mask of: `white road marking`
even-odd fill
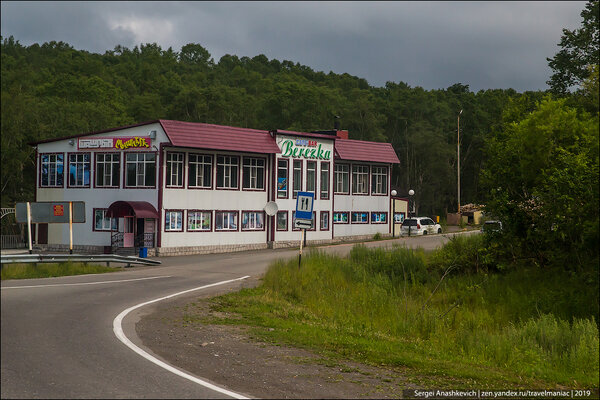
[[[195,377],[172,366],[152,356],[134,344],[126,337],[122,328],[122,321],[128,313],[143,306],[194,291],[225,284],[249,278],[251,276],[244,276],[244,277],[223,281],[198,287],[180,292],[167,296],[142,303],[129,308],[120,313],[113,321],[113,330],[118,339],[135,352],[155,364],[177,375],[215,391],[237,399],[248,399],[248,398],[234,392],[221,388],[210,383]]]
[[[5,286],[1,287],[1,290],[10,289],[39,288],[40,287],[53,287],[68,286],[91,285],[127,282],[145,280],[165,278],[172,277],[170,276],[156,276],[152,277],[129,279],[124,280],[102,281],[95,282],[73,283],[58,284],[38,285],[23,286],[7,287]]]

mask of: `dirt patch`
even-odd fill
[[[244,326],[189,324],[184,323],[184,315],[199,317],[211,315],[206,298],[186,298],[160,304],[136,323],[136,332],[143,344],[168,362],[197,376],[202,377],[228,389],[251,397],[266,398],[402,398],[402,388],[411,387],[397,370],[384,369],[349,361],[329,360],[308,351],[287,346],[274,345],[252,339]]]

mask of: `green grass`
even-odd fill
[[[40,278],[64,276],[113,272],[119,269],[99,265],[71,262],[57,263],[24,264],[6,264],[2,265],[1,274],[1,280],[16,279],[25,279]]]
[[[475,383],[483,388],[514,387],[598,387],[599,374],[597,274],[570,274],[562,270],[520,269],[501,274],[463,274],[459,265],[442,279],[446,270],[430,263],[438,256],[400,248],[390,251],[355,246],[347,260],[314,251],[304,259],[300,269],[295,261],[273,263],[267,272],[260,287],[226,295],[211,300],[214,310],[235,313],[235,319],[211,318],[209,322],[250,325],[252,334],[260,339],[311,349],[327,357],[352,359],[372,364],[404,369],[418,383],[427,375],[437,385],[468,388]]]

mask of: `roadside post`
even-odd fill
[[[73,255],[73,206],[72,202],[69,202],[69,238],[70,236],[69,253]]]
[[[28,236],[29,254],[32,254],[32,246],[31,227],[31,210],[30,203],[28,202],[26,204],[27,212],[27,216]]]
[[[305,237],[305,232],[306,228],[311,228],[313,221],[313,213],[314,193],[310,192],[298,192],[296,206],[294,228],[301,228],[301,237],[299,253],[298,264],[300,269],[303,244]]]

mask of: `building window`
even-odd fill
[[[277,214],[277,231],[288,231],[288,211],[278,211]]]
[[[324,231],[328,231],[329,229],[329,211],[321,211],[320,214],[320,230]]]
[[[336,164],[334,172],[335,192],[337,194],[349,194],[349,164]]]
[[[217,156],[217,188],[222,189],[238,189],[239,158],[235,156]]]
[[[189,154],[188,186],[194,188],[212,188],[212,156],[208,155],[193,154]]]
[[[351,223],[356,224],[365,224],[369,222],[369,213],[367,212],[352,212],[351,215]]]
[[[217,211],[215,214],[215,231],[238,231],[237,225],[238,211]]]
[[[371,212],[371,223],[374,224],[385,224],[388,222],[387,217],[388,212]]]
[[[288,198],[288,159],[278,159],[277,183],[277,198]]]
[[[183,180],[184,158],[184,153],[167,153],[166,168],[166,187],[183,187]]]
[[[327,162],[321,162],[320,186],[320,198],[323,199],[329,199],[329,163]]]
[[[299,191],[302,191],[302,161],[300,160],[294,160],[293,163],[293,198],[296,198]]]
[[[165,210],[165,231],[183,231],[182,221],[183,211],[179,210],[179,211],[173,211]]]
[[[333,215],[333,223],[336,224],[347,224],[349,223],[348,212],[334,212]]]
[[[258,190],[264,190],[265,188],[264,182],[265,178],[265,159],[261,158],[255,158],[243,157],[243,189]]]
[[[106,216],[107,209],[94,209],[94,231],[114,231],[118,230],[118,218],[111,218]]]
[[[372,166],[372,176],[371,193],[379,195],[387,195],[387,173],[388,167],[380,167]]]
[[[306,173],[307,177],[306,190],[308,192],[314,193],[316,198],[316,189],[317,167],[317,163],[314,161],[307,161],[307,168]]]
[[[212,231],[212,211],[188,211],[187,216],[187,231]]]
[[[264,211],[243,211],[242,214],[242,230],[264,230]]]
[[[90,187],[90,175],[91,157],[90,153],[72,153],[68,155],[68,168],[69,172],[68,187]]]
[[[369,167],[365,165],[352,165],[352,194],[368,194]]]
[[[126,178],[125,187],[156,187],[156,157],[155,153],[126,153]]]
[[[64,154],[41,154],[41,170],[40,187],[63,187],[64,181]]]
[[[95,174],[95,187],[111,187],[118,188],[120,185],[120,153],[96,153]]]
[[[308,229],[305,230],[309,231],[315,231],[316,229],[316,213],[314,210],[312,214],[311,227]],[[292,211],[292,230],[296,231],[300,231],[300,228],[295,228],[296,212],[294,211]]]

